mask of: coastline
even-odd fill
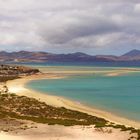
[[[111,122],[117,123],[118,124],[122,124],[126,126],[132,126],[130,127],[140,128],[140,123],[120,117],[105,111],[100,110],[95,108],[91,108],[87,106],[80,104],[77,103],[73,101],[66,99],[62,97],[54,96],[48,94],[50,93],[43,94],[45,93],[37,92],[37,91],[26,88],[25,86],[28,82],[33,80],[48,79],[58,79],[65,78],[61,76],[56,74],[38,74],[40,75],[35,75],[19,78],[21,79],[12,80],[7,82],[7,85],[9,89],[9,91],[18,95],[24,95],[22,96],[32,97],[44,102],[45,102],[49,105],[51,105],[57,107],[64,107],[68,109],[76,110],[81,112],[88,113],[88,114],[103,118]]]

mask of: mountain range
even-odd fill
[[[139,61],[140,63],[140,50],[133,50],[120,56],[108,55],[90,55],[83,53],[79,52],[66,54],[56,54],[44,52],[31,52],[25,51],[13,52],[9,52],[1,51],[0,54],[0,61],[3,62],[128,62]]]

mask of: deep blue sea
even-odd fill
[[[46,92],[52,95],[55,95],[64,97],[87,105],[91,107],[95,107],[99,109],[107,111],[112,113],[129,119],[134,120],[140,121],[140,71],[132,72],[121,73],[122,68],[108,67],[98,67],[76,66],[44,66],[43,69],[46,72],[60,73],[61,75],[65,70],[69,74],[67,77],[60,79],[49,79],[32,81],[26,85],[29,88],[39,91],[43,92],[45,94]],[[111,73],[115,73],[119,71],[121,74],[117,76],[107,76],[107,74]],[[125,69],[127,68],[123,68],[123,70]],[[72,73],[70,72],[73,71]]]

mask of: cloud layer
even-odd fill
[[[52,0],[0,0],[0,50],[19,51],[17,50],[42,51],[46,51],[58,53],[63,53],[80,51],[92,54],[115,53],[120,54],[128,50],[133,49],[139,49],[140,47],[140,4],[139,0],[68,0],[58,0],[60,1]]]

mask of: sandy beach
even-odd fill
[[[77,102],[72,101],[61,97],[49,95],[49,93],[44,94],[30,89],[27,89],[25,86],[28,82],[32,80],[43,79],[52,79],[65,78],[59,75],[53,74],[43,74],[39,75],[36,75],[25,77],[18,79],[6,82],[10,92],[15,93],[18,95],[24,95],[29,97],[33,97],[41,101],[45,102],[49,105],[51,105],[57,107],[64,107],[70,109],[76,110],[90,114],[95,116],[104,118],[110,121],[118,124],[122,124],[127,126],[131,126],[136,128],[140,128],[140,123],[117,116],[109,112],[104,111],[96,109],[96,106],[95,108],[91,108],[84,105],[80,104]]]
[[[136,137],[136,134],[134,134],[130,136],[129,132],[123,132],[119,130],[115,129],[107,129],[97,130],[92,126],[84,127],[86,126],[76,126],[68,127],[56,125],[55,126],[51,126],[40,124],[38,124],[37,127],[38,128],[26,130],[19,132],[15,136],[15,134],[8,135],[4,133],[0,133],[0,140],[32,140],[30,139],[39,140],[77,140],[128,140],[131,136]]]
[[[7,85],[11,93],[15,93],[18,95],[24,95],[26,96],[35,98],[41,101],[45,102],[49,105],[51,105],[57,107],[62,107],[62,106],[66,108],[76,110],[90,114],[95,116],[104,118],[110,121],[118,124],[122,124],[127,126],[131,126],[136,128],[140,128],[140,123],[123,118],[112,114],[108,112],[102,111],[95,108],[91,108],[70,100],[61,97],[49,95],[49,93],[44,94],[30,89],[27,89],[25,86],[28,82],[32,80],[45,79],[58,79],[65,78],[60,75],[54,74],[40,74],[38,75],[34,75],[10,81],[7,82]],[[65,140],[77,139],[80,140],[94,140],[92,139],[99,140],[104,140],[105,136],[107,140],[127,140],[130,136],[131,135],[127,132],[122,132],[119,130],[113,129],[111,130],[111,134],[108,133],[109,130],[107,130],[107,133],[95,131],[95,128],[91,126],[90,128],[88,127],[75,126],[75,127],[56,126],[52,126],[37,124],[38,126],[36,130],[32,129],[24,132],[14,136],[4,134],[0,134],[0,139],[13,140],[11,139],[16,140],[16,139],[21,140],[28,140],[32,137],[36,140],[40,140],[40,138],[39,137],[35,137],[34,134],[37,134],[41,136],[41,140],[47,140],[45,139],[56,140],[60,140],[58,139]],[[49,129],[53,129],[53,133],[46,133]],[[61,134],[61,131],[63,127],[65,133]],[[43,131],[42,133],[42,130],[46,130],[45,132]],[[65,134],[69,133],[68,134],[68,135]],[[46,129],[43,128],[45,127]]]

